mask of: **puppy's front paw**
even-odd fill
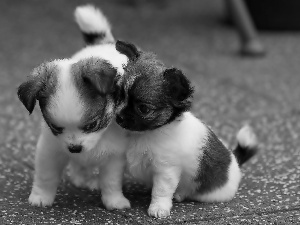
[[[165,205],[157,203],[153,203],[155,204],[150,204],[148,211],[149,216],[152,216],[158,218],[164,218],[170,215],[170,209],[172,208]]]
[[[32,191],[30,195],[28,200],[31,205],[36,206],[40,206],[44,207],[46,206],[50,206],[52,205],[54,201],[55,195],[51,195],[46,193],[40,193],[33,191]]]
[[[102,201],[107,210],[120,209],[124,209],[132,207],[130,205],[130,204],[129,200],[122,195],[118,194],[114,195],[107,195],[102,196]]]

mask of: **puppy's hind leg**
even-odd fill
[[[233,198],[236,193],[238,189],[239,185],[242,175],[238,164],[233,154],[231,154],[231,162],[229,167],[228,170],[227,178],[226,182],[219,187],[216,187],[210,191],[205,193],[196,193],[192,196],[190,198],[191,200],[203,202],[224,202],[229,201]]]
[[[111,156],[110,158],[102,168],[100,168],[101,172],[100,177],[100,186],[102,197],[102,201],[104,205],[108,210],[117,209],[121,209],[130,208],[130,203],[128,199],[123,195],[122,188],[122,182],[124,174],[125,162],[125,158],[118,156]]]
[[[67,162],[67,158],[62,151],[59,151],[59,146],[56,141],[52,134],[48,133],[42,133],[38,141],[37,146],[35,160],[35,173],[33,185],[31,193],[29,197],[29,204],[37,206],[49,206],[53,203],[56,193],[57,188],[61,178],[62,172]]]

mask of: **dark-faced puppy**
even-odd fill
[[[130,61],[126,67],[121,92],[122,102],[117,112],[117,123],[124,128],[131,131],[131,142],[127,154],[129,172],[137,179],[153,185],[152,190],[152,199],[148,211],[149,215],[157,217],[169,216],[173,197],[178,201],[186,199],[209,202],[216,201],[227,201],[233,198],[237,190],[241,177],[241,172],[239,166],[249,159],[256,151],[257,144],[255,135],[249,126],[242,127],[237,136],[238,144],[234,152],[226,148],[213,132],[200,120],[188,111],[191,105],[192,88],[189,81],[180,70],[175,68],[167,69],[153,54],[140,51],[133,44],[117,41],[116,46],[117,50],[128,56]]]
[[[19,86],[18,91],[19,98],[29,112],[33,111],[37,101],[38,101],[43,117],[41,134],[37,143],[35,163],[35,174],[33,186],[29,199],[31,205],[44,206],[52,205],[63,169],[69,164],[73,165],[73,171],[80,173],[80,171],[92,171],[98,169],[99,188],[101,189],[103,203],[107,209],[119,209],[131,207],[129,202],[122,194],[122,180],[125,163],[125,152],[127,141],[124,130],[114,123],[115,109],[115,77],[123,74],[123,65],[127,63],[127,57],[116,51],[114,44],[109,41],[103,43],[103,40],[111,39],[110,27],[99,10],[90,5],[77,8],[76,13],[76,18],[83,32],[87,32],[94,27],[93,37],[101,43],[96,42],[80,51],[70,59],[56,60],[42,64],[34,70],[28,80]],[[75,183],[80,184],[87,181],[79,174],[75,174]],[[102,37],[102,42],[96,38],[96,34]]]
[[[162,62],[158,60],[154,54],[138,51],[132,44],[122,45],[122,42],[117,42],[116,47],[120,52],[125,54],[129,57],[130,62],[126,68],[126,72],[123,77],[123,98],[122,103],[126,105],[117,116],[117,122],[124,128],[134,131],[139,131],[152,130],[162,126],[172,121],[181,115],[185,111],[189,110],[191,103],[191,97],[193,90],[188,79],[183,74],[181,71],[175,68],[166,68]],[[125,105],[121,105],[121,108]]]

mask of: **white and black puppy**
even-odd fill
[[[152,185],[152,199],[148,211],[149,215],[156,217],[164,217],[169,216],[173,197],[178,201],[186,199],[204,202],[218,202],[231,200],[237,191],[241,178],[240,166],[255,154],[257,147],[256,137],[252,130],[249,126],[245,126],[238,132],[237,137],[238,143],[234,151],[227,149],[209,127],[188,111],[191,105],[191,99],[193,91],[189,81],[180,70],[173,68],[168,69],[152,54],[139,51],[133,44],[117,41],[116,49],[130,58],[123,76],[123,90],[121,94],[123,103],[117,111],[116,121],[120,126],[131,131],[131,137],[130,145],[127,151],[128,169],[132,176],[147,184]]]
[[[28,201],[33,205],[42,206],[52,205],[64,168],[69,164],[75,165],[76,172],[80,173],[80,167],[84,171],[98,170],[98,177],[104,206],[108,209],[121,209],[130,207],[130,203],[124,196],[122,192],[122,181],[125,163],[125,151],[127,143],[125,131],[114,122],[115,104],[115,77],[124,74],[123,66],[127,64],[127,57],[116,50],[114,40],[108,22],[99,9],[89,5],[76,8],[75,18],[89,45],[69,59],[57,60],[45,63],[34,69],[28,80],[19,86],[17,95],[31,115],[38,100],[43,117],[41,133],[37,143],[35,159],[35,173],[33,187]],[[76,182],[80,185],[81,181],[77,180]]]

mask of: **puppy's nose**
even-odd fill
[[[80,153],[82,150],[82,146],[80,145],[72,145],[68,146],[69,151],[72,153]]]

